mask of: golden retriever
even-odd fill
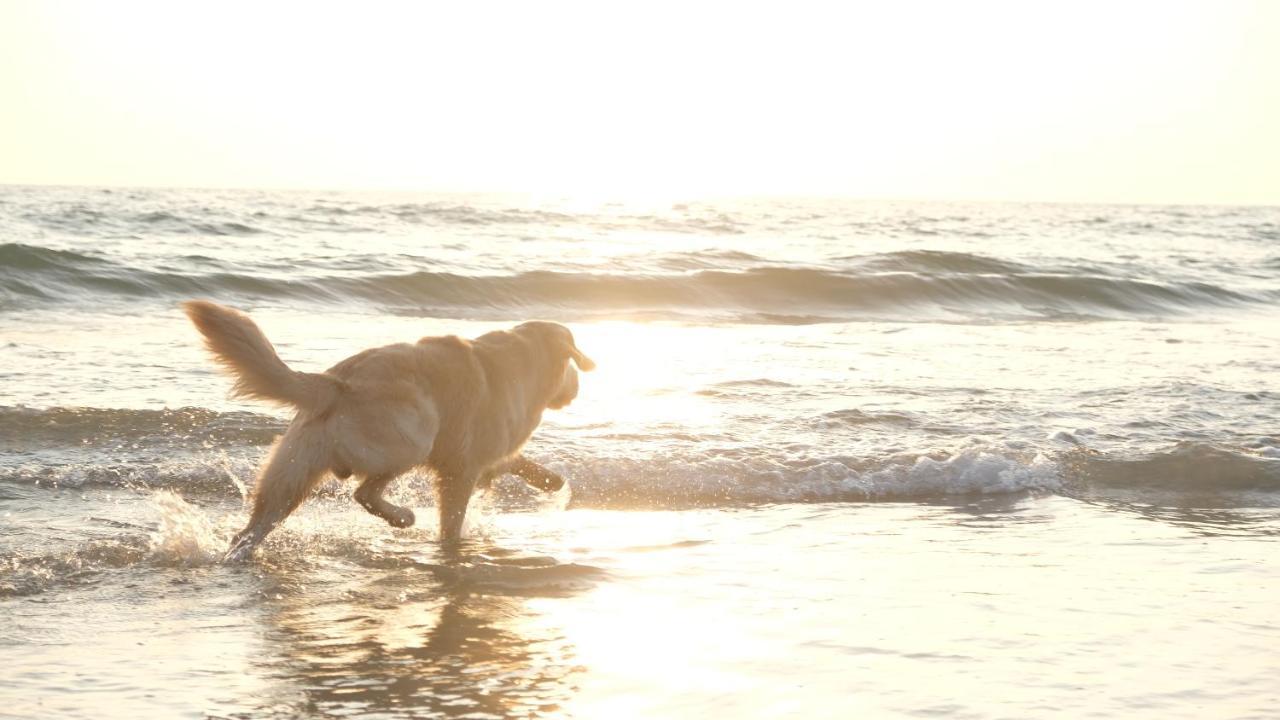
[[[297,413],[258,473],[249,523],[233,540],[223,560],[236,561],[248,558],[259,543],[297,507],[328,471],[341,478],[357,475],[361,482],[353,497],[371,513],[398,527],[410,527],[415,521],[412,511],[383,500],[384,489],[395,477],[421,466],[434,471],[441,540],[451,544],[459,539],[472,490],[502,473],[514,473],[541,489],[557,490],[563,482],[556,474],[520,456],[520,450],[540,422],[544,410],[566,407],[578,395],[577,367],[588,372],[596,365],[576,347],[571,331],[559,324],[537,321],[467,340],[453,336],[433,337],[366,350],[344,360],[321,374],[288,369],[254,321],[239,311],[207,301],[189,301],[182,306],[217,361],[236,378],[232,394],[293,407]]]

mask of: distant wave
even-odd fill
[[[964,252],[925,250],[910,250],[868,255],[857,255],[845,256],[837,259],[857,263],[862,269],[884,272],[905,272],[1007,275],[1034,272],[1033,268],[1023,264]]]
[[[0,244],[0,270],[55,270],[99,264],[111,264],[107,260],[93,256],[69,251],[52,249],[17,243]]]
[[[71,235],[114,237],[137,235],[245,236],[263,234],[291,234],[324,228],[336,232],[362,232],[374,227],[433,225],[491,226],[532,225],[556,226],[571,224],[585,225],[599,229],[634,228],[678,233],[735,234],[743,232],[734,219],[720,212],[700,212],[687,207],[676,215],[629,213],[574,214],[550,210],[443,201],[366,203],[318,200],[312,203],[254,202],[248,195],[235,205],[178,203],[166,205],[167,209],[139,211],[135,205],[107,201],[54,204],[31,208],[20,216],[35,227]]]
[[[18,406],[0,406],[0,452],[28,452],[39,449],[90,446],[136,446],[142,443],[151,448],[181,445],[204,447],[237,447],[269,444],[285,427],[277,418],[249,412],[220,412],[194,407],[171,409],[129,409],[62,407],[41,409]]]
[[[25,213],[24,218],[38,227],[78,235],[103,235],[116,236],[134,234],[157,234],[215,236],[239,236],[260,234],[268,231],[249,223],[229,219],[217,213],[202,213],[198,216],[188,216],[178,212],[160,211],[138,212],[119,210],[105,210],[83,205],[72,205]]]
[[[1277,293],[1250,294],[1203,282],[1161,282],[1103,275],[1041,272],[995,259],[959,253],[894,253],[863,257],[848,271],[809,267],[758,266],[740,271],[704,270],[667,274],[628,274],[537,271],[506,275],[472,275],[427,271],[392,274],[308,276],[302,267],[293,279],[233,272],[189,273],[133,267],[94,255],[11,243],[0,246],[0,307],[15,307],[31,303],[96,297],[174,299],[201,296],[232,301],[270,299],[341,303],[369,302],[394,312],[479,319],[505,319],[535,315],[558,317],[628,316],[707,317],[765,323],[795,323],[874,318],[960,319],[965,317],[1110,318],[1175,315],[1197,309],[1274,302]]]

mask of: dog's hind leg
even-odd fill
[[[394,527],[405,528],[413,526],[415,522],[414,513],[409,509],[392,504],[383,499],[382,495],[388,483],[398,475],[389,472],[388,474],[372,475],[365,478],[354,493],[354,497],[358,503],[372,514],[384,520]]]
[[[531,487],[547,492],[557,492],[565,485],[564,479],[557,473],[520,455],[513,459],[505,470],[521,478]]]
[[[258,544],[302,502],[326,470],[323,454],[323,441],[315,431],[291,426],[274,448],[270,457],[260,474],[253,493],[253,507],[248,525],[234,537],[223,558],[223,562],[236,562],[248,559]]]
[[[490,468],[482,474],[476,485],[476,489],[489,490],[494,479],[505,474],[510,474],[522,478],[530,487],[547,492],[555,492],[560,490],[565,484],[563,477],[551,470],[526,458],[521,454],[513,458]]]

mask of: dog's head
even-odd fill
[[[546,385],[550,393],[546,406],[551,409],[560,409],[570,404],[577,397],[579,386],[576,366],[583,371],[591,371],[596,367],[595,363],[577,348],[571,331],[562,325],[553,322],[531,321],[518,326],[515,332],[525,336],[542,348],[550,360]]]

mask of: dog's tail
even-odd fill
[[[232,394],[241,397],[263,400],[318,414],[331,406],[346,386],[341,380],[330,375],[293,371],[285,365],[258,326],[245,313],[201,299],[183,303],[183,309],[204,338],[206,346],[214,356],[235,378]]]

